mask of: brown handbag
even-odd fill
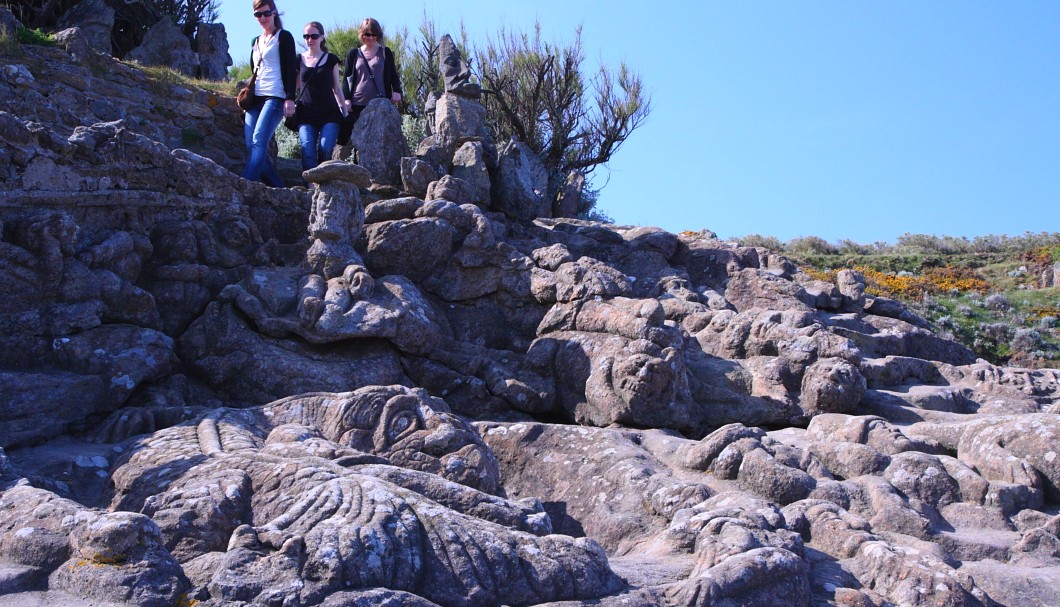
[[[236,103],[241,110],[248,111],[254,106],[256,96],[254,92],[254,88],[256,79],[256,71],[254,72],[248,82],[238,93],[236,97]]]
[[[256,75],[262,59],[263,58],[260,49],[258,49],[259,55],[259,60],[252,71],[252,75],[248,82],[238,93],[236,97],[236,103],[238,107],[244,111],[248,111],[254,107],[256,100],[255,89]]]

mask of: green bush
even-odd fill
[[[56,42],[54,36],[39,29],[29,29],[21,26],[16,29],[15,38],[18,44],[45,46],[55,46]]]

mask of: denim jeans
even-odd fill
[[[284,100],[273,97],[267,97],[262,105],[256,106],[244,114],[244,139],[249,156],[242,175],[243,178],[254,181],[258,180],[272,187],[285,187],[268,155],[269,143],[284,116]]]
[[[340,129],[339,123],[326,123],[318,129],[315,125],[301,124],[298,131],[301,147],[302,169],[307,170],[313,168],[325,160],[330,160]]]

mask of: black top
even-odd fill
[[[293,100],[297,93],[297,58],[298,54],[295,47],[294,37],[289,31],[280,29],[279,34],[279,42],[280,66],[281,74],[285,92],[285,99]],[[252,39],[252,50],[257,46],[258,38],[257,36]]]
[[[334,83],[334,68],[339,62],[338,57],[330,52],[320,59],[319,66],[311,60],[310,64],[306,65],[304,56],[299,55],[299,73],[303,88],[297,100],[298,122],[309,124],[319,128],[327,123],[337,123],[342,121],[342,115],[337,103],[333,89]]]
[[[353,75],[355,83],[359,79],[355,73],[359,70],[365,73],[368,68],[358,52],[359,48],[354,46],[347,54],[344,66],[342,88],[347,99],[352,99],[353,93],[350,86],[350,79]],[[396,61],[393,53],[389,48],[382,46],[384,53],[385,63],[383,76],[384,92],[388,100],[394,92],[402,94],[400,80],[396,66]]]

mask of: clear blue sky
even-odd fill
[[[652,95],[652,114],[594,179],[604,187],[598,206],[618,223],[659,226],[670,231],[711,229],[724,238],[758,233],[786,240],[800,236],[891,242],[905,232],[957,236],[1060,231],[1060,3],[1054,0],[994,1],[715,1],[549,0],[374,3],[345,3],[317,0],[277,0],[286,28],[297,33],[309,19],[327,26],[353,24],[370,15],[387,27],[415,30],[425,13],[456,39],[462,21],[474,43],[504,27],[528,32],[538,19],[548,40],[567,43],[581,23],[588,70],[624,61],[639,73]],[[250,38],[259,31],[249,2],[225,1],[220,10],[236,63],[247,61]]]

